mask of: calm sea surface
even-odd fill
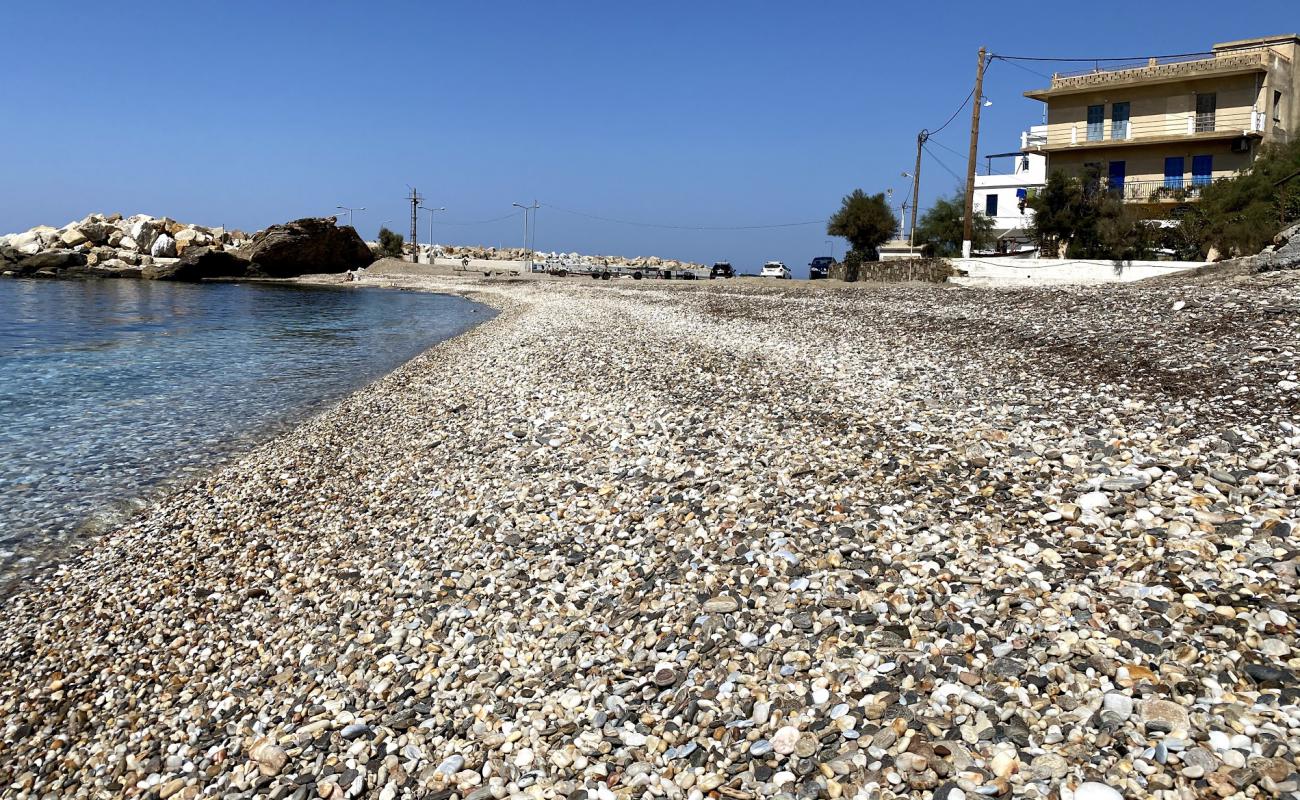
[[[183,477],[251,445],[376,378],[434,344],[491,317],[491,310],[465,300],[441,295],[374,289],[325,289],[240,284],[190,285],[136,280],[42,281],[0,279],[0,585],[68,540],[88,522],[112,521],[159,484]]]

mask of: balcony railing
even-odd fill
[[[1119,183],[1102,178],[1097,184],[1097,188],[1117,195],[1123,202],[1139,203],[1185,202],[1199,199],[1203,188],[1227,178],[1224,176],[1193,176],[1189,177],[1170,177],[1152,180],[1125,180]]]
[[[1185,111],[1174,114],[1134,118],[1117,122],[1109,118],[1100,123],[1089,124],[1086,120],[1054,125],[1049,128],[1046,144],[1048,148],[1083,145],[1123,145],[1150,139],[1215,134],[1249,135],[1263,133],[1266,121],[1264,114],[1247,107],[1237,107],[1208,112]]]

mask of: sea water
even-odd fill
[[[463,299],[444,295],[372,288],[324,288],[228,283],[199,285],[135,280],[59,281],[0,279],[0,588],[87,529],[88,521],[107,524],[122,516],[138,498],[245,449],[371,381],[434,344],[489,318],[491,310]]]

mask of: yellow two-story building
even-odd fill
[[[1047,139],[1033,149],[1048,156],[1047,170],[1077,175],[1097,174],[1106,187],[1130,203],[1159,203],[1195,199],[1199,188],[1249,166],[1265,142],[1284,142],[1300,134],[1300,82],[1296,67],[1300,54],[1300,36],[1292,34],[1216,44],[1209,53],[1053,76],[1050,87],[1024,93],[1047,105]]]

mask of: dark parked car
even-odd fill
[[[717,278],[731,278],[735,277],[735,270],[729,262],[716,262],[712,267],[710,273],[710,279]]]
[[[832,257],[814,257],[809,265],[809,276],[810,280],[819,279],[825,279],[829,277],[831,267],[835,262]]]

